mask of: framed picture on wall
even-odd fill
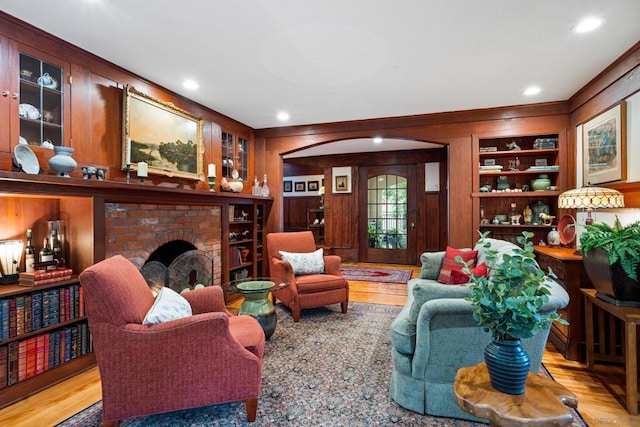
[[[178,108],[172,104],[161,101],[136,90],[131,86],[126,86],[124,92],[123,125],[123,145],[122,168],[137,171],[137,163],[142,162],[148,163],[148,173],[204,181],[203,157],[204,149],[202,138],[203,119],[196,115]]]
[[[307,186],[308,191],[318,191],[319,189],[319,182],[317,181],[308,181]]]
[[[306,190],[306,182],[295,182],[295,192],[305,192]]]
[[[595,117],[583,125],[583,153],[584,181],[585,185],[591,185],[622,180],[626,180],[626,105],[624,101],[619,104]]]
[[[292,181],[288,180],[284,180],[286,181],[283,181],[283,192],[292,192]]]
[[[335,176],[335,192],[346,192],[348,191],[348,187],[347,176],[345,175]]]

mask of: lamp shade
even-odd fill
[[[624,195],[615,189],[598,187],[584,187],[578,189],[568,190],[559,195],[558,200],[558,207],[562,209],[578,209],[583,208],[588,209],[611,208],[620,208],[624,207]]]
[[[20,240],[6,240],[4,241],[0,241],[0,264],[2,272],[1,279],[1,283],[17,283],[19,275],[19,270],[23,247],[24,243]]]

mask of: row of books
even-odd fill
[[[242,251],[247,248],[243,246],[238,246],[234,248],[230,248],[229,259],[229,267],[235,267],[239,266],[243,264]]]
[[[0,346],[0,389],[7,387],[40,374],[93,351],[91,338],[87,322],[66,327],[50,332]]]
[[[23,272],[19,273],[19,284],[23,286],[28,286],[32,287],[71,279],[73,272],[74,271],[70,268],[59,267],[53,270],[37,270],[33,272]]]
[[[13,297],[0,299],[0,342],[12,338],[68,321],[79,318],[84,316],[83,292],[81,286],[76,283],[52,289],[47,289]]]

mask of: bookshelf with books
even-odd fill
[[[227,249],[223,251],[223,282],[261,276],[263,265],[262,255],[263,247],[263,230],[265,214],[265,204],[258,200],[253,201],[231,202],[227,204],[225,210],[226,216],[223,229],[223,245]]]
[[[25,241],[27,230],[31,230],[34,271],[27,272],[27,256],[23,253],[16,284],[0,285],[0,403],[0,407],[7,406],[94,366],[96,361],[91,349],[88,326],[81,301],[80,285],[76,275],[85,268],[93,264],[96,251],[94,235],[94,199],[90,196],[76,196],[63,189],[54,188],[47,180],[58,181],[62,178],[3,173],[0,179],[0,230],[3,237]],[[39,254],[43,240],[51,235],[51,222],[64,222],[65,227],[59,257],[65,259],[42,263]]]
[[[30,287],[22,285],[5,285],[0,288],[0,407],[5,407],[49,385],[64,379],[76,372],[95,365],[90,335],[84,311],[82,289],[76,277],[65,280],[63,275],[56,282]]]

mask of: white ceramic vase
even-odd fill
[[[48,163],[50,168],[54,171],[56,175],[60,176],[69,177],[69,173],[71,173],[77,166],[77,162],[71,157],[74,151],[72,147],[55,146],[54,149],[55,155],[49,159]]]

